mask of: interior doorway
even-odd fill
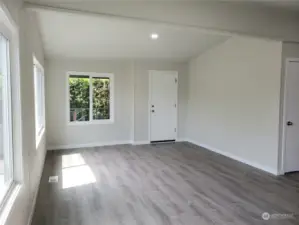
[[[282,158],[282,168],[284,173],[291,172],[299,171],[299,59],[287,59],[285,66],[285,80],[284,103],[283,118],[282,147],[283,151]]]

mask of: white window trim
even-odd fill
[[[40,143],[43,136],[45,132],[45,82],[44,69],[42,65],[39,62],[33,54],[33,65],[34,65],[39,68],[42,72],[42,91],[43,105],[40,107],[43,107],[43,113],[42,124],[41,128],[37,131],[36,129],[37,123],[36,117],[37,112],[36,105],[36,98],[35,101],[35,119],[36,143],[36,149],[38,149]],[[36,83],[35,76],[35,72],[33,73],[34,79],[34,90],[35,88],[35,81]]]
[[[9,11],[4,4],[0,0],[0,32],[10,41],[9,45],[10,61],[9,73],[10,91],[11,100],[10,98],[11,105],[10,106],[11,114],[10,118],[11,122],[12,140],[11,142],[13,151],[11,156],[12,164],[12,177],[8,184],[5,188],[6,188],[5,194],[1,200],[0,207],[0,224],[4,224],[6,221],[10,213],[15,205],[17,197],[18,197],[23,184],[23,177],[22,142],[22,122],[21,109],[20,76],[19,48],[19,31],[18,27],[12,18]]]
[[[114,74],[110,73],[102,73],[88,72],[84,72],[68,71],[66,74],[66,97],[67,95],[66,102],[67,107],[66,114],[66,120],[68,125],[87,125],[106,124],[113,124],[114,122]],[[70,112],[69,91],[69,77],[70,75],[81,76],[89,76],[90,82],[90,87],[89,91],[90,91],[89,95],[90,99],[90,106],[89,104],[90,110],[90,121],[80,121],[82,122],[74,121],[70,121]],[[109,78],[110,80],[109,86],[110,90],[110,119],[96,120],[93,119],[92,110],[92,106],[93,104],[92,100],[93,89],[91,83],[91,79],[92,77],[96,77]]]
[[[12,111],[12,88],[11,66],[12,66],[11,62],[12,50],[11,45],[12,37],[10,31],[3,26],[0,26],[0,34],[9,41],[8,46],[7,59],[8,61],[7,63],[9,67],[8,66],[7,76],[4,82],[3,88],[6,89],[5,94],[2,98],[3,98],[3,101],[7,103],[8,108],[4,111],[3,116],[8,123],[8,126],[3,126],[3,133],[5,134],[9,134],[9,141],[3,147],[3,152],[4,160],[8,160],[10,168],[9,169],[9,174],[11,177],[10,179],[4,187],[3,189],[4,195],[0,197],[0,203],[1,209],[5,203],[6,203],[7,199],[10,195],[12,188],[13,190],[14,184],[14,163],[15,165],[14,158],[13,132]],[[4,170],[6,170],[7,169],[4,162]],[[9,158],[5,158],[5,154],[9,156]],[[11,154],[6,152],[11,151]]]

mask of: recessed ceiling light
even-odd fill
[[[151,35],[151,39],[155,40],[158,39],[159,35],[156,33],[152,33]]]

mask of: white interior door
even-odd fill
[[[178,76],[177,72],[173,71],[150,71],[149,80],[149,88],[150,86],[149,95],[149,109],[150,113],[149,124],[149,136],[150,141],[160,141],[175,140],[177,135],[177,94]]]
[[[286,78],[285,115],[285,148],[284,172],[299,171],[299,61],[288,61],[286,65]]]

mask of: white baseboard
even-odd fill
[[[39,177],[38,185],[37,186],[37,191],[36,189],[35,193],[33,197],[33,200],[30,213],[29,216],[27,225],[31,225],[35,210],[36,203],[39,191],[40,185],[41,180],[44,168],[46,157],[47,151],[45,151],[45,154],[43,160],[41,171]]]
[[[61,145],[55,145],[49,146],[48,145],[47,150],[59,150],[68,149],[83,148],[92,147],[109,146],[126,144],[139,145],[143,145],[150,144],[150,141],[146,140],[140,141],[133,141],[129,140],[127,141],[121,141],[105,142],[91,143],[83,144],[79,144]],[[186,140],[184,139],[179,139],[175,141],[177,142],[181,142]]]
[[[57,145],[49,146],[48,145],[47,150],[59,150],[66,149],[83,148],[93,147],[108,146],[119,145],[128,144],[132,144],[132,141],[128,140],[129,141],[121,141],[105,142],[91,143],[83,144],[79,144],[61,145]]]
[[[150,144],[150,141],[146,140],[142,141],[132,141],[132,145],[141,145]]]
[[[184,142],[188,139],[186,138],[180,138],[176,139],[176,142]]]
[[[142,141],[132,141],[132,145],[141,145],[150,144],[150,141],[146,140]],[[179,138],[181,139],[176,139],[175,142],[182,142],[186,140],[183,138]],[[162,141],[161,144],[163,143]],[[164,142],[167,143],[169,142]]]
[[[206,149],[214,152],[225,156],[235,160],[251,166],[261,170],[265,171],[274,175],[279,175],[278,171],[276,169],[261,165],[255,162],[250,161],[248,160],[224,151],[218,149],[208,145],[199,143],[193,140],[187,139],[186,140],[186,141],[198,146],[202,147]]]

